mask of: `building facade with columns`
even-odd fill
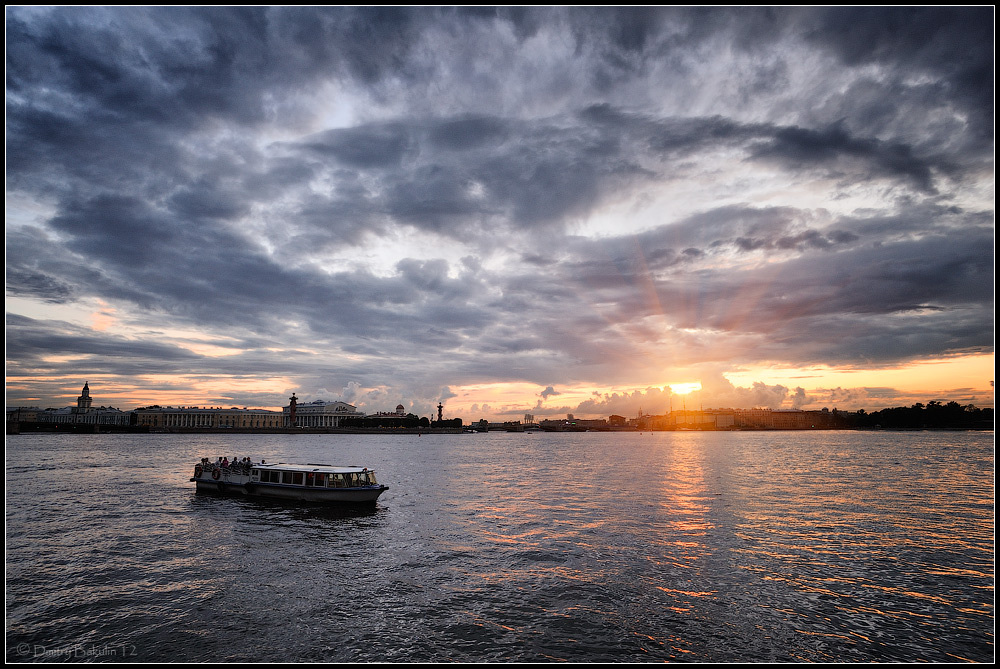
[[[353,418],[365,418],[365,413],[361,412],[354,406],[342,401],[319,400],[303,403],[299,403],[294,393],[290,399],[289,405],[283,408],[282,412],[285,425],[291,427],[316,428],[339,428],[344,419]]]
[[[278,428],[283,426],[283,418],[281,412],[263,409],[237,408],[165,407],[155,405],[134,410],[136,424],[155,430],[217,429],[221,428],[256,429]]]

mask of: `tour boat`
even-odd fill
[[[374,471],[367,468],[351,466],[334,466],[326,464],[253,463],[248,460],[230,464],[226,462],[213,463],[204,458],[195,468],[191,481],[196,483],[196,491],[323,503],[374,503],[388,487],[377,483]]]

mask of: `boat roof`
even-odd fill
[[[360,473],[366,471],[375,471],[368,468],[357,466],[336,466],[328,464],[316,463],[297,464],[295,463],[255,463],[252,467],[260,469],[296,471],[309,471],[325,473]]]

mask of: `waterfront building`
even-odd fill
[[[131,424],[132,412],[127,412],[111,407],[90,408],[86,413],[79,412],[77,407],[66,407],[58,409],[49,408],[37,413],[34,421],[42,423],[54,423],[127,426]]]
[[[771,430],[827,429],[847,426],[845,422],[837,412],[793,409],[751,408],[753,409],[720,409],[672,411],[662,416],[648,416],[646,425],[651,429],[664,430],[692,429],[699,430],[729,430],[734,429]]]
[[[38,407],[6,407],[7,422],[33,422],[37,421],[37,416],[42,410]]]
[[[608,427],[608,421],[605,419],[581,419],[575,418],[573,414],[567,414],[566,420],[558,420],[546,419],[539,422],[537,426],[546,431],[572,431],[603,430]]]
[[[36,410],[34,419],[25,418],[23,414],[18,420],[26,422],[33,419],[35,422],[46,423],[128,426],[132,420],[132,413],[106,406],[93,407],[93,400],[90,395],[89,383],[85,383],[77,402],[76,406],[59,408],[48,408],[44,410]]]
[[[699,429],[703,430],[732,429],[736,423],[736,419],[733,410],[728,409],[716,410],[687,410],[673,411],[663,416],[650,416],[648,423],[650,429]]]
[[[227,408],[216,407],[212,408],[190,407],[164,407],[155,405],[135,410],[136,424],[155,430],[190,429],[259,429],[276,428],[284,426],[282,412],[263,409],[253,409],[233,407]]]
[[[343,420],[350,418],[364,418],[365,414],[352,405],[342,401],[317,400],[312,402],[302,403],[294,401],[282,409],[283,424],[294,427],[317,428],[335,428],[340,427]],[[401,410],[402,404],[396,409]]]
[[[378,412],[374,414],[367,415],[366,418],[404,418],[407,414],[404,405],[400,404],[396,406],[395,411],[389,412]]]

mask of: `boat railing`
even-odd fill
[[[205,473],[211,474],[217,470],[222,474],[227,476],[231,474],[244,475],[249,475],[254,465],[249,463],[241,463],[239,462],[226,465],[222,465],[216,462],[204,462],[199,465]]]

